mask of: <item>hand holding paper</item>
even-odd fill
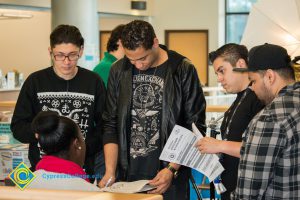
[[[162,194],[168,189],[171,184],[173,178],[173,174],[167,169],[165,168],[160,171],[159,172],[154,179],[149,181],[149,183],[152,187],[153,186],[157,188],[154,190],[149,191],[148,193],[155,194]]]
[[[201,153],[205,153],[214,154],[222,152],[220,151],[219,147],[221,147],[221,144],[220,146],[221,141],[211,137],[203,137],[202,139],[198,140],[195,146],[198,148]]]
[[[173,130],[160,156],[160,160],[171,162],[190,167],[202,173],[207,176],[210,181],[214,180],[217,176],[221,174],[224,169],[222,165],[220,164],[218,156],[214,154],[201,154],[195,145],[199,139],[204,137],[202,135],[195,125],[196,124],[192,124],[193,132],[180,126],[176,125]]]
[[[109,187],[105,187],[100,190],[100,191],[105,192],[122,193],[135,193],[142,192],[146,191],[153,190],[155,187],[148,184],[149,182],[149,180],[138,180],[140,181],[128,182],[117,182],[112,185]]]
[[[112,175],[108,180],[106,184],[105,183],[105,187],[108,187],[112,181],[112,177],[113,179]]]
[[[107,174],[104,175],[104,176],[98,184],[99,187],[102,188],[107,187],[114,183],[115,181],[115,177],[111,175]]]

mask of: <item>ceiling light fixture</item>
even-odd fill
[[[16,13],[0,13],[0,19],[22,19],[26,18],[28,19],[33,17],[33,15],[32,14]]]

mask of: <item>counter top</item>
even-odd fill
[[[66,190],[57,190],[35,189],[26,189],[26,188],[22,191],[16,187],[4,186],[0,186],[0,200],[54,200],[52,199],[59,200],[97,200],[101,199],[108,200],[163,200],[162,195],[140,194],[121,194],[117,193],[97,192],[76,191]]]
[[[227,105],[207,105],[206,110],[206,112],[226,112],[228,110],[229,106]]]
[[[15,107],[16,103],[16,101],[0,101],[0,107]]]
[[[19,88],[4,88],[6,89],[1,88],[0,91],[1,92],[7,92],[16,91],[20,91],[21,88],[17,87]]]

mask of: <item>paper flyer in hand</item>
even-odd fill
[[[201,154],[199,150],[195,146],[196,142],[203,137],[202,135],[193,122],[192,129],[193,127],[193,132],[183,127],[176,125],[173,129],[161,154],[159,159],[162,160],[175,163],[189,167],[194,169],[202,173],[207,176],[210,181],[212,181],[217,177],[225,170],[219,161],[219,157],[215,154]]]

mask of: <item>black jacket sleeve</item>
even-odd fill
[[[12,119],[11,125],[11,129],[13,133],[13,136],[19,141],[23,143],[37,143],[37,141],[31,128],[31,123],[33,119],[36,114],[34,109],[35,99],[36,99],[34,95],[34,88],[31,75],[29,76],[24,83],[23,87],[21,89],[16,105]]]
[[[183,65],[184,65],[181,77],[183,77],[182,80],[183,102],[184,116],[184,120],[190,130],[192,130],[192,126],[191,128],[192,123],[196,123],[195,124],[200,131],[201,133],[205,134],[206,130],[205,120],[206,116],[205,117],[206,107],[206,102],[202,88],[198,77],[197,72],[194,66],[188,59],[184,59],[183,61]]]
[[[103,143],[104,145],[108,143],[118,143],[117,122],[117,104],[118,86],[119,82],[118,79],[119,77],[117,68],[121,67],[121,61],[114,63],[110,71],[110,73],[107,86],[107,98],[104,111],[103,114]],[[116,64],[119,67],[115,67]]]

